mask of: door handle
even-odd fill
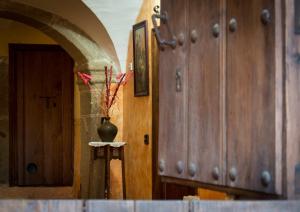
[[[176,48],[177,42],[173,33],[172,33],[168,24],[168,16],[166,11],[165,11],[161,14],[160,15],[158,9],[159,7],[160,6],[155,6],[154,8],[154,12],[155,12],[152,16],[152,20],[154,28],[155,36],[160,47],[169,46],[173,48],[173,49]],[[168,31],[171,36],[171,38],[170,40],[166,40],[162,38],[160,32],[158,28],[158,25],[156,19],[160,19],[163,24],[166,24]]]
[[[182,82],[180,81],[182,81],[181,77],[182,79],[182,74],[180,69],[178,67],[176,70],[176,92],[180,92],[182,88]]]

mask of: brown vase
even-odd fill
[[[117,134],[118,130],[118,129],[115,125],[110,122],[110,117],[102,117],[101,120],[101,126],[97,129],[98,133],[98,134],[102,142],[113,142]]]

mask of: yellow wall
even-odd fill
[[[0,198],[72,198],[76,197],[79,191],[79,183],[80,178],[79,174],[80,160],[80,114],[79,92],[77,84],[75,84],[75,92],[74,96],[75,100],[75,104],[74,114],[75,122],[74,126],[75,132],[75,158],[74,171],[75,169],[74,178],[74,187],[46,188],[48,187],[40,188],[32,188],[28,187],[24,188],[18,187],[10,188],[6,186],[0,186]],[[8,44],[11,43],[34,44],[56,44],[56,42],[49,37],[37,30],[33,28],[23,24],[16,22],[0,18],[0,56],[8,57]]]
[[[12,43],[43,44],[56,44],[56,42],[44,34],[39,31],[35,29],[20,23],[4,19],[0,19],[0,29],[1,33],[0,38],[0,55],[3,56],[8,56],[8,43]]]
[[[151,54],[151,33],[152,25],[151,18],[153,7],[159,2],[152,0],[144,0],[138,17],[136,23],[147,20],[148,24],[148,39],[149,71],[149,87],[150,95],[145,97],[134,97],[134,83],[132,78],[124,88],[124,140],[128,142],[126,149],[126,172],[127,194],[129,199],[152,199],[152,110],[151,83],[152,77]],[[129,42],[127,65],[128,68],[129,64],[134,61],[132,56],[133,50],[132,33]],[[145,133],[149,135],[150,142],[148,146],[144,144],[144,137]]]

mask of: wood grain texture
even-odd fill
[[[233,182],[228,176],[227,181],[228,185],[240,188],[265,192],[274,193],[276,189],[275,187],[276,135],[276,104],[275,100],[276,96],[275,48],[275,43],[274,0],[259,0],[249,1],[227,0],[227,22],[236,17],[237,23],[237,29],[235,33],[228,30],[227,43],[227,79],[226,100],[227,122],[227,149],[228,171],[233,168],[237,168],[237,179]],[[271,22],[264,26],[261,20],[261,14],[262,10],[267,8],[269,10],[272,18]],[[271,176],[271,181],[269,185],[264,187],[261,181],[261,176],[264,171],[268,171]]]
[[[159,121],[159,50],[155,36],[154,30],[152,30],[151,33],[151,41],[152,49],[151,53],[152,61],[152,162],[152,199],[159,199],[161,198],[162,190],[162,185],[161,180],[158,174],[158,149],[159,141],[158,143]]]
[[[295,170],[296,166],[300,163],[300,115],[299,111],[300,105],[300,71],[299,73],[300,67],[300,36],[294,33],[294,0],[286,0],[284,5],[285,11],[285,25],[286,27],[284,35],[285,43],[285,67],[286,71],[285,88],[286,93],[285,94],[286,120],[286,132],[285,136],[286,141],[285,145],[286,151],[285,155],[284,160],[286,164],[284,172],[285,174],[284,178],[287,182],[285,187],[286,191],[285,190],[286,196],[290,199],[300,199],[300,192],[295,190],[296,187],[300,182],[295,180]]]
[[[12,137],[11,149],[14,160],[11,163],[13,179],[10,184],[23,186],[48,185],[58,185],[71,186],[73,183],[73,156],[74,152],[73,141],[73,125],[74,121],[73,117],[74,113],[73,108],[73,60],[61,47],[54,45],[24,45],[12,44],[10,48],[13,67],[11,73],[13,81],[12,102],[18,105],[16,109],[13,105],[12,109],[14,114],[11,120],[11,126],[16,132],[17,137]],[[37,168],[36,173],[28,173],[27,168],[30,163],[35,164]]]
[[[25,52],[21,50],[19,54],[23,56],[23,69],[15,71],[17,72],[22,71],[24,75],[23,87],[18,87],[18,92],[23,92],[24,104],[21,111],[16,111],[18,115],[22,113],[24,120],[22,128],[18,129],[22,132],[22,136],[18,137],[18,144],[22,145],[22,150],[18,152],[19,157],[23,157],[23,163],[17,166],[22,170],[24,176],[23,180],[19,178],[20,185],[41,185],[43,182],[44,167],[43,163],[44,147],[43,137],[44,133],[43,123],[46,122],[44,108],[45,102],[40,100],[39,96],[45,96],[41,92],[43,89],[44,79],[40,77],[44,77],[40,73],[40,69],[43,67],[42,62],[43,58],[39,51]],[[36,174],[29,174],[26,170],[28,163],[35,163],[38,170]],[[18,83],[20,79],[17,75]],[[52,153],[52,148],[48,150]]]
[[[177,0],[173,1],[161,1],[161,10],[162,12],[166,11],[169,19],[168,24],[173,34],[178,37],[181,33],[183,36],[185,41],[182,46],[177,45],[175,49],[168,47],[160,51],[159,78],[159,158],[159,163],[164,164],[164,170],[160,172],[161,175],[166,176],[170,176],[178,178],[187,178],[187,126],[187,104],[188,72],[186,60],[187,60],[187,54],[188,36],[186,28],[187,26],[187,1],[183,0]],[[162,37],[166,39],[170,39],[170,35],[165,24],[161,24],[160,28]],[[176,73],[177,69],[181,74],[181,91],[176,91]],[[181,165],[182,171],[178,171],[178,165]]]
[[[0,199],[54,199],[52,198],[59,199],[70,199],[76,197],[76,192],[75,188],[71,187],[0,187]]]
[[[34,211],[38,212],[55,211],[61,212],[66,211],[73,211],[77,212],[81,211],[94,212],[92,211],[107,212],[150,212],[155,211],[159,212],[164,211],[193,212],[212,211],[226,211],[256,211],[275,212],[288,211],[295,212],[300,210],[300,201],[188,201],[116,201],[109,201],[93,200],[89,201],[79,200],[35,200],[37,201],[29,200],[0,200],[0,204],[1,210],[14,212],[21,211]]]
[[[256,211],[273,212],[290,211],[295,212],[300,210],[300,203],[297,201],[251,201],[216,201],[192,201],[191,204],[191,211],[196,212],[212,211],[217,212],[232,212],[245,211],[245,212]]]
[[[23,211],[34,211],[39,212],[54,211],[61,212],[68,211],[81,212],[82,210],[82,202],[84,201],[78,200],[66,200],[62,201],[56,200],[52,200],[48,201],[44,200],[35,201],[31,200],[0,200],[0,204],[1,210],[6,211],[14,212]]]
[[[79,212],[82,211],[83,205],[83,201],[81,200],[66,200],[62,201],[58,200],[49,200],[48,203],[48,211],[64,212],[65,211]]]
[[[221,68],[220,64],[221,56],[221,44],[223,37],[223,31],[217,38],[213,34],[213,25],[220,24],[221,18],[220,5],[221,1],[217,0],[204,0],[206,1],[191,0],[189,3],[189,32],[195,30],[199,36],[195,43],[190,42],[190,33],[186,41],[189,46],[189,60],[188,77],[189,83],[188,90],[189,94],[188,103],[189,108],[188,113],[188,132],[189,137],[188,142],[188,166],[194,164],[196,168],[196,173],[194,177],[189,173],[190,179],[213,184],[224,184],[224,180],[222,163],[223,159],[221,132],[222,120],[220,120],[222,107],[221,106],[220,92],[221,82],[220,74]],[[215,167],[219,168],[220,176],[218,180],[213,178],[212,173]]]
[[[134,201],[104,201],[88,200],[90,201],[86,201],[86,211],[89,212],[134,212]]]
[[[145,201],[136,201],[135,204],[135,212],[154,212],[152,211],[158,212],[171,211],[184,212],[188,212],[189,210],[189,202],[187,201],[151,201],[153,202]]]
[[[275,23],[275,59],[276,57],[275,64],[275,80],[276,84],[275,107],[276,114],[275,115],[275,125],[276,129],[275,134],[275,184],[276,194],[283,194],[283,177],[284,173],[283,166],[283,156],[285,151],[284,144],[284,136],[283,138],[284,130],[284,117],[285,113],[284,102],[284,91],[285,93],[284,84],[285,77],[284,60],[284,42],[283,38],[284,30],[284,15],[283,17],[284,11],[284,1],[274,1],[274,9],[275,15],[274,19]]]
[[[152,199],[166,199],[164,200],[178,199],[182,200],[184,196],[191,195],[195,194],[195,188],[174,184],[162,183],[159,175],[158,164],[158,149],[159,141],[158,143],[159,121],[159,50],[153,29],[152,31],[151,41],[152,43],[152,135],[153,139],[152,146],[152,161],[153,159],[152,166]]]
[[[172,19],[169,13],[169,22],[175,31],[175,36],[179,37],[175,27],[185,28],[187,35],[184,40],[188,42],[187,46],[177,46],[175,50],[169,50],[161,51],[160,60],[161,83],[160,92],[164,99],[159,106],[167,108],[175,115],[170,118],[167,114],[167,110],[162,112],[160,123],[162,148],[160,157],[165,157],[175,163],[180,155],[184,157],[184,143],[188,143],[188,163],[185,170],[192,164],[196,164],[196,174],[194,178],[188,171],[179,177],[174,168],[176,164],[171,167],[174,173],[161,175],[175,178],[188,179],[201,184],[209,183],[208,187],[215,183],[223,186],[214,188],[221,190],[226,190],[250,193],[254,191],[264,193],[281,195],[285,184],[285,178],[289,179],[290,185],[295,184],[295,167],[299,162],[297,149],[288,146],[298,146],[295,140],[299,140],[294,130],[299,125],[295,118],[291,121],[292,117],[285,119],[285,105],[290,104],[298,105],[297,100],[297,95],[290,91],[284,96],[285,89],[297,90],[295,81],[298,77],[293,73],[294,85],[284,86],[284,77],[283,30],[286,26],[287,58],[294,60],[292,64],[287,62],[290,70],[296,70],[300,63],[297,38],[293,35],[294,31],[293,3],[289,0],[285,9],[283,1],[271,0],[256,0],[244,2],[240,0],[208,1],[185,1],[186,7],[181,6],[180,12],[175,5],[169,7],[171,15],[175,10],[176,18]],[[176,104],[176,93],[172,95],[174,100],[167,100],[167,95],[163,96],[164,92],[169,94],[172,89],[172,81],[165,82],[169,73],[179,60],[175,52],[184,47],[189,50],[180,55],[184,63],[184,54],[188,57],[188,74],[184,75],[183,94],[189,93],[188,102],[183,95],[179,101],[188,105],[188,112],[181,104]],[[220,167],[221,180],[217,182],[212,179],[212,167]],[[212,26],[220,22],[220,37],[212,37]],[[172,144],[182,152],[166,150],[168,136],[172,138]],[[270,182],[267,186],[262,184],[262,174],[267,171],[270,175]],[[237,30],[233,32],[229,28],[229,23],[233,17],[237,20]],[[290,162],[288,176],[282,176],[285,159]],[[186,25],[182,27],[182,10],[187,10],[189,14]],[[270,22],[263,22],[262,12],[267,9],[270,13]],[[192,31],[196,31],[198,37],[195,42],[190,42]],[[237,172],[236,180],[230,177],[230,172],[234,167]],[[288,123],[287,132],[287,143],[284,145],[285,131],[284,121]],[[176,111],[172,111],[172,105],[176,105],[180,112],[184,111],[182,116]],[[176,127],[170,128],[171,123],[168,119],[177,120]],[[170,2],[162,0],[162,11]],[[296,111],[296,106],[287,107],[287,113],[290,113],[289,109]],[[183,139],[179,147],[176,142],[178,138]],[[286,23],[283,22],[285,13],[287,14]],[[178,127],[182,121],[186,123]],[[168,53],[174,55],[168,58]],[[293,54],[289,53],[293,47]],[[187,111],[188,118],[184,117]],[[171,23],[176,22],[176,27]],[[188,124],[188,135],[186,130]]]
[[[59,67],[59,73],[68,72],[61,75],[61,82],[63,82],[53,86],[58,86],[59,89],[60,85],[62,90],[60,98],[62,106],[61,110],[63,127],[62,132],[62,144],[61,148],[63,152],[62,156],[63,162],[62,166],[63,166],[62,172],[63,184],[65,185],[71,182],[73,185],[74,169],[74,152],[75,146],[74,137],[74,129],[75,131],[74,124],[74,71],[73,73],[74,66],[74,62],[72,58],[65,52],[61,52],[59,58],[58,63],[55,67]],[[54,101],[52,103],[53,106],[59,104]]]

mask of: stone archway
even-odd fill
[[[98,70],[105,65],[112,64],[115,70],[119,70],[119,63],[116,59],[115,55],[110,55],[100,46],[87,34],[75,25],[62,17],[46,11],[27,5],[6,0],[0,1],[0,17],[15,20],[33,27],[43,32],[53,39],[58,43],[73,57],[76,62],[78,70]],[[109,37],[106,31],[102,32]]]
[[[76,71],[83,71],[92,75],[96,80],[92,81],[97,87],[101,87],[104,79],[103,69],[105,65],[111,64],[115,70],[119,70],[119,61],[116,61],[115,55],[111,55],[102,48],[87,34],[75,25],[63,18],[49,12],[23,4],[5,0],[0,2],[0,17],[17,21],[33,27],[41,31],[50,37],[63,47],[73,58],[76,63]],[[75,161],[78,161],[74,168],[74,184],[73,188],[75,196],[88,197],[87,191],[89,180],[88,172],[89,150],[87,144],[88,142],[97,138],[96,129],[100,119],[98,112],[99,104],[99,93],[95,90],[90,90],[79,81],[76,82],[75,97],[75,118],[74,122],[75,134],[75,142],[79,139],[77,147],[75,145]],[[102,32],[108,35],[107,32]]]

